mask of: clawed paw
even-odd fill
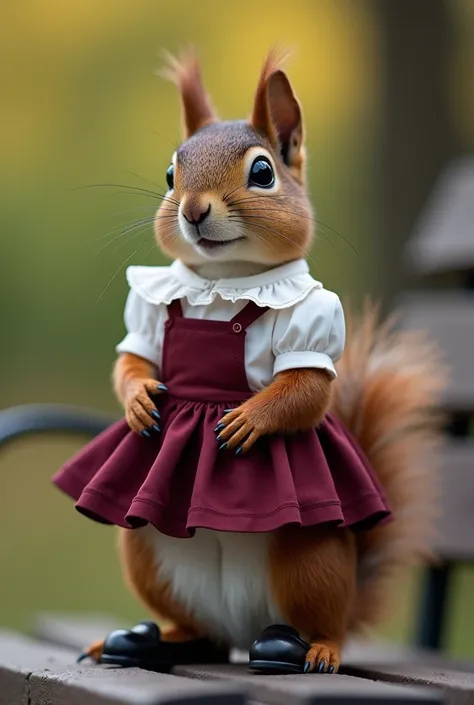
[[[77,659],[78,663],[88,658],[89,658],[96,663],[100,663],[103,651],[104,641],[103,639],[94,642],[81,653]]]
[[[235,409],[229,410],[219,422],[214,431],[217,435],[216,440],[219,446],[219,450],[234,450],[235,454],[239,455],[248,451],[256,441],[264,432],[254,420],[254,412],[247,410],[245,404]]]
[[[148,379],[144,380],[138,380],[125,403],[125,412],[127,423],[132,430],[145,438],[150,438],[154,435],[160,433],[160,415],[152,398],[154,396],[167,391],[166,386],[154,379]]]
[[[321,642],[319,643],[313,643],[306,656],[306,662],[304,668],[305,673],[315,672],[332,674],[338,671],[340,664],[340,650],[339,646],[330,642]]]

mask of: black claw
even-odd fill
[[[219,447],[219,450],[224,450],[227,446],[227,442],[222,443]]]
[[[146,438],[151,438],[151,434],[146,430],[142,430],[141,433],[142,436]]]
[[[304,666],[304,670],[303,668],[304,673],[308,673],[311,667],[311,663],[308,661],[307,661]]]
[[[168,388],[163,384],[161,383],[157,385],[157,389],[161,391],[168,391]]]
[[[242,446],[240,446],[236,449],[235,454],[237,456],[241,454],[243,450]]]
[[[226,414],[227,414],[234,410],[235,409],[225,409],[223,413]]]
[[[333,665],[331,665],[328,670],[329,675],[330,674],[333,674],[335,671],[335,669]]]
[[[151,426],[152,430],[156,432],[160,432],[160,427],[156,424],[155,424]]]
[[[89,655],[88,652],[84,651],[78,656],[76,662],[79,663],[86,659]]]
[[[226,424],[220,423],[214,428],[214,432],[216,432],[216,433],[224,429]]]
[[[158,411],[154,410],[152,410],[151,413],[152,417],[153,417],[158,420],[160,419],[160,415]]]
[[[218,442],[222,441],[222,437],[220,433],[216,438],[217,443]]]
[[[326,667],[326,663],[325,660],[322,660],[319,665],[318,670],[319,673],[323,673],[324,672]]]

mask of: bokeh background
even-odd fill
[[[440,168],[451,154],[472,152],[474,145],[474,1],[394,0],[264,0],[164,2],[157,0],[22,0],[0,4],[0,407],[35,402],[75,403],[119,414],[109,381],[115,346],[122,336],[126,264],[152,264],[164,261],[153,245],[150,225],[120,234],[121,229],[151,215],[157,204],[151,196],[108,185],[163,190],[166,170],[179,135],[179,107],[174,89],[156,76],[162,46],[172,51],[192,41],[202,57],[206,83],[223,118],[232,119],[248,115],[260,65],[269,45],[279,43],[296,49],[288,71],[305,109],[308,136],[310,189],[317,209],[321,235],[310,254],[312,271],[326,286],[358,301],[366,294],[381,298],[387,307],[404,284],[402,249]],[[145,615],[123,587],[116,555],[114,530],[87,521],[75,513],[71,503],[50,486],[50,476],[86,439],[42,437],[11,444],[0,456],[0,624],[26,629],[37,611],[106,611],[122,615],[125,624]],[[459,571],[448,647],[456,654],[473,655],[474,612],[469,594],[474,584],[469,567]],[[384,631],[397,640],[408,640],[417,604],[417,575],[396,587],[401,600]]]

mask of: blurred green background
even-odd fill
[[[78,188],[95,184],[115,184],[154,189],[147,179],[164,187],[166,169],[179,134],[179,108],[174,89],[156,76],[162,46],[175,52],[182,43],[195,42],[202,58],[206,83],[223,118],[230,119],[248,115],[260,65],[268,47],[276,42],[296,48],[289,72],[305,111],[308,136],[310,183],[323,233],[311,252],[313,273],[330,288],[358,300],[366,293],[383,297],[387,264],[382,257],[384,240],[376,185],[382,96],[381,57],[384,45],[374,1],[305,0],[260,2],[125,0],[82,0],[73,4],[62,0],[23,0],[2,3],[0,11],[0,236],[1,240],[0,315],[0,407],[33,402],[59,402],[85,405],[120,413],[111,392],[110,377],[115,345],[123,336],[124,268],[128,263],[151,264],[163,261],[152,243],[151,226],[117,237],[119,230],[153,213],[154,201],[116,187]],[[45,438],[19,441],[0,455],[0,624],[28,629],[33,613],[42,610],[102,610],[123,615],[124,623],[145,616],[123,587],[114,548],[115,532],[77,516],[71,503],[50,486],[50,476],[86,439]],[[474,147],[474,1],[451,1],[454,40],[444,87],[458,141],[467,152]],[[473,585],[469,568],[459,572],[449,642],[453,653],[474,655],[471,637],[474,621],[469,592]],[[401,641],[409,637],[417,598],[417,576],[411,576],[396,589],[401,600],[385,631]]]

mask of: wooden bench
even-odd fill
[[[0,705],[122,705],[135,703],[143,705],[259,705],[364,705],[396,705],[402,702],[406,705],[474,704],[474,675],[456,672],[442,672],[434,666],[417,665],[415,660],[407,677],[401,676],[408,666],[394,660],[391,649],[385,654],[387,667],[376,661],[366,665],[350,659],[340,675],[262,676],[251,674],[243,662],[245,655],[237,652],[233,655],[233,663],[227,666],[197,666],[177,667],[172,674],[159,674],[139,670],[75,664],[76,657],[83,644],[99,637],[120,623],[113,618],[101,618],[84,616],[40,615],[31,638],[0,631]]]

